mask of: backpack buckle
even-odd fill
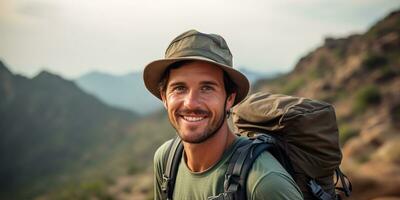
[[[232,193],[230,192],[226,192],[222,193],[218,194],[220,195],[212,196],[208,197],[207,200],[232,200],[234,199]]]
[[[256,138],[254,142],[257,143],[263,143],[274,144],[276,143],[276,139],[270,135],[266,134],[258,134],[256,137]]]
[[[318,198],[318,200],[330,200],[334,199],[332,196],[325,192],[319,184],[313,179],[311,179],[308,183],[308,185],[311,191],[316,198]]]
[[[170,178],[165,175],[163,175],[163,181],[161,187],[162,190],[165,194],[168,190],[168,188],[171,182],[171,178]]]
[[[239,186],[239,181],[240,177],[236,175],[230,174],[225,174],[225,179],[224,183],[225,191],[227,191],[234,192],[238,190]]]

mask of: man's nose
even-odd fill
[[[199,107],[200,103],[200,98],[198,92],[194,91],[195,90],[191,90],[185,97],[184,102],[184,106],[188,109],[195,109]]]

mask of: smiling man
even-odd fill
[[[167,141],[157,151],[154,158],[155,188],[155,199],[189,199],[193,200],[216,199],[233,199],[224,189],[225,174],[227,170],[230,159],[237,149],[246,138],[236,136],[228,127],[227,119],[231,108],[245,98],[249,89],[249,83],[246,77],[232,67],[232,55],[224,39],[219,35],[202,33],[194,30],[190,30],[178,36],[171,42],[166,51],[165,59],[156,60],[147,65],[143,74],[145,85],[150,92],[162,101],[167,111],[170,122],[178,134],[178,139]],[[302,195],[296,184],[287,172],[269,152],[264,152],[253,164],[248,176],[245,187],[246,199],[302,199]],[[169,158],[174,157],[179,162],[174,162],[177,172],[171,175],[170,170],[173,165]],[[174,144],[179,144],[180,140],[183,145],[182,154],[178,154]]]

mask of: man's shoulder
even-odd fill
[[[252,168],[252,171],[256,173],[270,173],[274,172],[277,173],[281,173],[290,176],[289,174],[279,162],[269,151],[266,151],[261,154],[260,155],[255,161]]]
[[[173,139],[170,139],[161,145],[156,151],[154,155],[154,164],[156,165],[163,166],[164,164],[164,158],[165,160],[167,155],[166,156],[169,147],[173,141]]]
[[[290,175],[273,155],[267,151],[261,154],[256,160],[253,164],[250,172],[249,172],[247,188],[251,195],[251,199],[258,199],[267,195],[273,199],[302,199],[301,193],[296,183]]]
[[[249,183],[251,187],[251,184],[255,184],[261,180],[262,180],[262,177],[271,175],[278,174],[282,175],[284,177],[288,177],[288,179],[292,179],[288,172],[287,172],[279,162],[270,152],[266,151],[265,151],[255,160],[249,173],[248,179],[248,183]]]

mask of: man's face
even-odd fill
[[[224,86],[223,75],[223,71],[214,65],[206,62],[196,61],[185,64],[177,69],[171,69],[165,93],[162,93],[163,102],[167,110],[170,122],[177,131],[182,140],[189,143],[200,143],[206,140],[216,133],[223,123],[225,123],[225,113],[233,104],[235,95],[231,95],[227,100]]]

